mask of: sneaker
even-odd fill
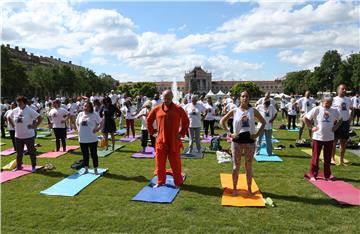
[[[31,171],[32,173],[36,172],[36,167],[32,167]]]
[[[19,167],[21,168],[16,168],[11,171],[14,172],[18,171],[23,170],[23,167]]]
[[[191,154],[191,149],[188,149],[185,154]]]
[[[316,181],[316,178],[315,177],[311,177],[310,180],[312,181]]]

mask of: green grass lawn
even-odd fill
[[[154,159],[134,159],[129,156],[140,149],[140,141],[125,143],[125,147],[109,156],[99,159],[100,167],[109,168],[109,172],[97,180],[74,197],[65,197],[40,195],[40,191],[46,189],[74,172],[69,166],[77,159],[82,159],[80,149],[56,159],[38,159],[38,165],[49,163],[56,165],[56,170],[47,172],[39,172],[12,180],[1,185],[1,213],[2,219],[1,232],[6,233],[150,233],[319,233],[359,233],[360,228],[359,215],[359,207],[342,206],[328,197],[310,183],[303,179],[303,173],[309,170],[310,157],[296,148],[290,149],[288,144],[294,144],[297,137],[297,132],[277,131],[273,135],[287,148],[275,152],[285,161],[281,163],[258,163],[254,160],[253,165],[254,177],[264,197],[271,197],[278,207],[272,208],[253,208],[221,207],[221,198],[223,190],[220,186],[220,173],[231,173],[232,164],[218,164],[214,153],[207,152],[204,158],[199,160],[183,159],[183,170],[188,176],[173,204],[159,204],[130,201],[151,180],[155,165]],[[352,163],[348,166],[332,166],[333,175],[360,188],[360,158],[348,152],[345,157]],[[44,152],[54,149],[56,143],[49,140],[54,136],[43,139],[37,139],[36,142],[43,145],[37,151]],[[0,158],[3,165],[15,159],[15,155]],[[6,144],[1,149],[12,148],[10,139],[2,139]],[[76,140],[68,140],[67,145],[78,144]],[[24,163],[30,164],[29,156],[24,156]],[[222,141],[222,147],[228,147],[228,143]],[[244,173],[243,159],[240,171]],[[274,126],[279,125],[279,120]]]

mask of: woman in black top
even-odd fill
[[[103,104],[104,104],[101,108],[99,113],[104,122],[102,131],[104,135],[106,149],[108,149],[108,133],[110,133],[112,141],[112,149],[114,152],[115,144],[115,138],[114,134],[116,131],[116,126],[115,122],[116,114],[119,116],[121,115],[120,110],[112,104],[111,98],[107,97],[103,99]]]

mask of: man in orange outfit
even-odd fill
[[[158,178],[157,184],[154,187],[160,186],[166,184],[166,160],[168,157],[173,174],[175,186],[179,187],[184,182],[181,173],[181,164],[180,151],[183,146],[181,141],[181,137],[184,137],[188,130],[189,124],[189,120],[184,110],[179,106],[172,102],[173,94],[170,90],[165,90],[163,93],[164,102],[151,110],[147,119],[146,124],[150,135],[156,136],[155,152],[156,150],[156,170]],[[156,120],[158,131],[156,133],[153,127],[153,122]]]

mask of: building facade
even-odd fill
[[[211,73],[204,70],[200,67],[196,66],[191,72],[186,72],[184,77],[184,81],[177,82],[177,89],[183,93],[187,93],[191,91],[193,93],[207,93],[210,89],[215,94],[220,91],[226,94],[236,84],[240,82],[246,82],[244,81],[225,81],[219,80],[213,81]],[[282,83],[282,79],[277,79],[272,81],[262,81],[260,80],[250,81],[255,83],[263,92],[278,93],[283,93]],[[156,82],[157,87],[159,92],[172,88],[172,82]]]

